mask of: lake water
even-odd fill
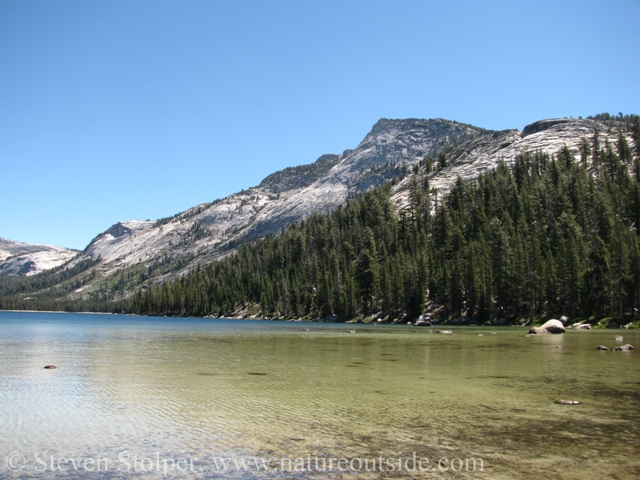
[[[596,345],[617,346],[616,334],[640,349],[638,330],[577,332],[528,338],[522,328],[456,328],[453,335],[435,334],[439,327],[377,326],[235,320],[187,319],[53,313],[0,312],[0,478],[556,478],[561,479],[640,478],[640,352],[597,351]],[[580,405],[556,405],[558,399],[581,401]],[[57,364],[58,369],[43,369],[46,364]],[[355,328],[356,334],[340,331]]]

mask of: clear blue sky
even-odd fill
[[[491,129],[520,128],[541,118],[587,115],[604,112],[640,113],[640,2],[636,0],[588,1],[304,1],[57,1],[0,0],[0,237],[32,243],[47,243],[83,249],[94,236],[121,220],[160,218],[258,184],[269,173],[288,166],[310,163],[323,153],[337,153],[356,146],[379,118],[448,118]]]

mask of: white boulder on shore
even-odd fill
[[[532,327],[528,333],[533,335],[544,334],[564,334],[566,330],[564,324],[559,320],[555,319],[551,319],[539,327]]]

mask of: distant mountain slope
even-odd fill
[[[135,286],[163,281],[225,256],[242,242],[277,232],[294,221],[302,220],[315,213],[331,211],[357,193],[395,178],[399,180],[393,188],[393,200],[398,209],[406,205],[412,169],[419,163],[445,152],[446,167],[435,165],[429,176],[430,187],[442,192],[449,190],[458,177],[465,179],[476,178],[479,173],[494,168],[500,160],[512,162],[518,152],[542,150],[552,154],[566,146],[575,152],[584,138],[591,141],[594,131],[598,129],[601,145],[616,143],[618,135],[615,121],[588,120],[563,118],[538,121],[520,130],[491,131],[457,122],[440,119],[412,119],[398,120],[380,119],[358,146],[339,155],[324,155],[312,164],[288,168],[270,175],[257,186],[216,201],[199,205],[171,217],[155,221],[130,221],[117,223],[96,237],[81,254],[67,265],[72,267],[89,260],[100,260],[94,267],[99,275],[77,290],[77,296],[97,295],[105,299],[113,298],[114,292],[125,295]]]
[[[0,274],[19,275],[33,275],[42,271],[57,267],[70,260],[81,252],[61,247],[36,244],[30,244],[13,241],[0,238]]]
[[[103,273],[107,273],[142,262],[152,263],[169,259],[189,258],[183,270],[187,270],[196,264],[208,262],[225,254],[231,242],[279,231],[281,227],[319,211],[330,211],[353,194],[389,180],[428,155],[434,155],[447,145],[456,145],[493,133],[477,127],[440,119],[430,120],[395,120],[381,119],[356,148],[339,155],[323,155],[313,164],[289,168],[270,175],[259,185],[217,201],[195,207],[173,217],[155,222],[145,221],[132,221],[118,223],[96,237],[75,262],[90,258],[102,258]]]
[[[289,168],[268,176],[260,185],[211,203],[197,206],[171,218],[158,221],[130,221],[117,224],[95,238],[76,261],[101,258],[103,271],[110,272],[141,262],[151,263],[163,260],[184,258],[184,270],[220,257],[228,251],[228,247],[243,239],[279,231],[282,227],[320,211],[330,211],[354,194],[397,177],[427,156],[435,157],[447,148],[447,167],[431,173],[431,187],[446,191],[457,177],[474,178],[481,172],[494,167],[501,158],[510,163],[519,151],[541,149],[554,153],[565,145],[576,151],[582,138],[590,138],[596,126],[600,129],[602,142],[615,142],[617,133],[599,121],[575,119],[551,119],[534,123],[522,130],[490,131],[456,122],[439,119],[423,120],[416,119],[398,120],[380,119],[357,147],[342,154],[322,156],[313,164]],[[396,202],[402,206],[405,181],[396,188]]]

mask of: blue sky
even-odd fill
[[[640,4],[637,0],[589,1],[303,1],[60,1],[0,0],[0,237],[32,243],[45,243],[83,249],[94,236],[121,220],[160,218],[258,184],[266,175],[284,167],[312,162],[323,153],[338,153],[356,146],[379,118],[446,118],[493,129],[520,128],[541,118],[587,115],[604,112],[640,113]]]

